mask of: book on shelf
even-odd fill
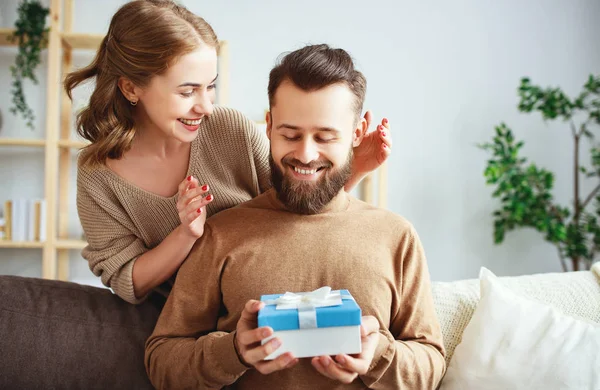
[[[4,240],[19,242],[30,242],[37,241],[42,242],[46,240],[46,199],[29,199],[19,198],[5,201],[4,206]]]

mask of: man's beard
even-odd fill
[[[285,158],[280,162],[289,169],[293,169],[290,165],[309,170],[312,169],[322,168],[326,170],[316,182],[299,180],[289,177],[292,175],[285,175],[278,165],[274,161],[270,153],[269,160],[271,171],[271,182],[277,193],[277,197],[290,211],[302,214],[309,215],[316,214],[323,210],[340,191],[345,186],[351,175],[351,169],[353,157],[353,151],[351,147],[346,163],[340,168],[335,170],[331,170],[332,163],[328,161],[313,161],[308,166],[293,158]]]

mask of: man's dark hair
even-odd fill
[[[299,88],[305,91],[315,91],[337,83],[344,83],[356,96],[354,108],[357,118],[360,117],[366,92],[366,80],[363,74],[355,69],[352,58],[345,50],[332,48],[325,44],[310,45],[286,54],[270,72],[268,91],[270,108],[275,105],[274,98],[277,88],[285,81],[289,81]]]

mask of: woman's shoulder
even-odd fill
[[[84,148],[79,151],[77,158],[77,170],[78,178],[84,177],[88,177],[94,175],[97,171],[98,167],[95,166],[95,164],[91,162],[89,148]]]
[[[96,162],[89,158],[89,151],[86,149],[82,149],[79,154],[77,160],[77,181],[79,189],[83,188],[88,190],[93,188],[95,192],[106,187],[107,181],[111,176],[107,174],[108,168],[103,164]]]
[[[212,115],[206,119],[206,126],[211,129],[223,132],[249,132],[254,130],[255,126],[253,121],[240,111],[232,108],[221,106],[215,106]]]
[[[255,123],[240,111],[230,108],[216,105],[213,112],[200,127],[199,135],[194,142],[196,146],[202,149],[227,149],[232,151],[239,147],[251,150],[256,141],[259,132]]]

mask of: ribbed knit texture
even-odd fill
[[[314,390],[319,389],[435,389],[445,370],[441,332],[434,310],[425,255],[418,236],[410,223],[398,215],[369,205],[344,193],[329,211],[314,215],[300,215],[286,211],[271,190],[246,203],[218,214],[207,222],[204,236],[198,240],[182,266],[168,301],[162,311],[152,336],[148,339],[146,351],[146,366],[154,386],[159,389],[188,389],[209,388]],[[310,291],[326,285],[336,289],[348,289],[361,308],[363,315],[374,315],[380,323],[378,342],[369,371],[347,386],[322,376],[311,366],[310,359],[303,359],[292,368],[264,375],[243,365],[236,354],[233,342],[236,326],[245,303],[250,299],[259,299],[262,294]]]
[[[102,282],[125,300],[132,303],[139,303],[134,294],[132,279],[133,264],[137,257],[161,243],[180,223],[176,206],[177,196],[163,197],[144,190],[130,183],[105,166],[90,169],[79,165],[77,181],[77,206],[79,215],[88,243],[82,253],[94,274],[101,277]],[[236,110],[222,107],[215,107],[214,113],[201,124],[198,137],[192,142],[189,166],[186,176],[193,175],[203,184],[208,184],[215,200],[207,205],[208,216],[246,201],[258,195],[269,187],[270,174],[268,161],[269,144],[265,134],[260,134],[252,121]],[[155,290],[167,296],[172,284],[172,279]]]

